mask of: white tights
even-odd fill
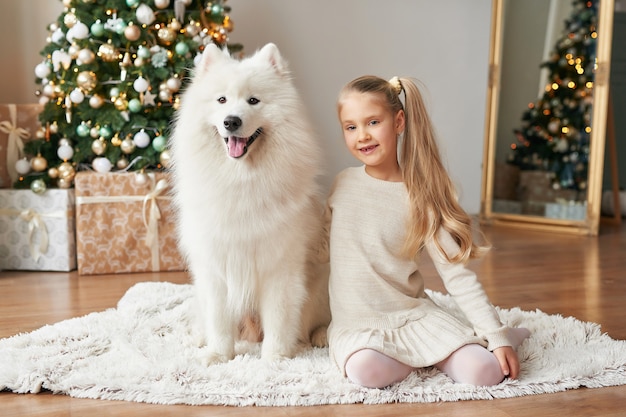
[[[498,361],[494,354],[477,343],[463,346],[454,352],[444,360],[434,365],[456,382],[472,384],[478,386],[489,386],[499,384],[505,377]],[[382,388],[405,379],[415,368],[398,361],[372,349],[364,349],[356,352],[350,356],[345,365],[345,370],[348,377],[354,383],[371,388]],[[509,329],[509,335],[515,350],[529,334],[528,330],[524,328]]]

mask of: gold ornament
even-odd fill
[[[228,32],[232,32],[234,28],[234,24],[229,16],[228,15],[224,17],[223,25],[224,29],[228,31]]]
[[[120,97],[116,98],[114,102],[115,108],[119,111],[125,111],[128,107],[128,101],[124,98],[126,97],[121,95]]]
[[[48,169],[48,176],[53,179],[55,179],[59,176],[59,172],[57,168],[55,167],[50,167],[52,168]]]
[[[176,31],[175,31],[169,27],[161,27],[157,32],[157,36],[161,44],[168,46],[176,39]]]
[[[168,26],[173,30],[175,31],[179,31],[181,28],[182,27],[179,21],[175,18],[174,18]]]
[[[76,80],[78,87],[79,87],[86,91],[91,91],[96,87],[97,83],[97,76],[95,72],[91,71],[83,71],[78,74]]]
[[[57,186],[62,189],[68,189],[71,187],[73,178],[71,179],[62,178],[58,178],[57,181]]]
[[[36,157],[32,158],[30,162],[31,166],[32,169],[37,172],[41,172],[47,169],[47,160],[39,154]]]
[[[168,168],[170,164],[171,160],[171,157],[168,149],[162,151],[159,157],[159,160],[162,166],[166,168]]]
[[[131,138],[127,136],[122,142],[120,146],[121,150],[124,154],[131,154],[135,149],[135,145]]]
[[[120,157],[116,163],[116,167],[121,170],[125,169],[128,167],[129,163],[128,159],[124,157]]]
[[[111,43],[101,44],[97,54],[106,62],[116,62],[119,58],[119,53]]]
[[[106,150],[106,143],[103,138],[101,138],[93,141],[91,145],[91,149],[93,153],[99,156],[104,154]]]
[[[117,132],[111,140],[111,144],[116,147],[121,145],[122,142],[120,138],[118,133]]]
[[[59,179],[63,179],[70,182],[70,186],[71,185],[71,181],[73,181],[75,174],[75,170],[71,163],[67,162],[64,162],[59,165],[58,170],[58,175]]]
[[[77,22],[78,20],[75,14],[74,15],[74,11],[71,11],[64,16],[64,23],[68,28],[72,28]]]

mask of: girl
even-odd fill
[[[529,335],[528,329],[504,327],[476,277],[464,264],[487,249],[476,244],[472,239],[471,219],[458,204],[452,183],[440,159],[433,127],[418,89],[410,79],[394,77],[391,81],[372,76],[363,76],[349,83],[339,94],[338,112],[347,148],[364,166],[345,169],[335,179],[327,204],[326,216],[331,270],[329,287],[332,319],[328,334],[331,358],[352,382],[368,387],[381,388],[402,380],[416,368],[434,366],[458,382],[479,385],[495,385],[507,377],[516,378],[519,372],[519,364],[515,348]],[[417,262],[422,249],[426,249],[446,287],[464,314],[461,319],[437,306],[425,293]],[[398,141],[401,134],[401,151],[398,159]],[[405,107],[399,97],[405,91]]]

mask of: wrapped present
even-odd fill
[[[587,202],[569,201],[562,199],[557,199],[557,201],[553,203],[547,203],[545,207],[545,217],[556,219],[579,220],[585,220],[587,217]]]
[[[24,142],[34,137],[36,132],[40,126],[38,116],[42,110],[42,106],[38,104],[26,104],[22,105],[10,104],[0,105],[0,188],[10,188],[19,176],[15,170],[15,164],[17,160],[24,156],[23,152]]]
[[[29,190],[0,189],[0,269],[18,270],[68,271],[76,268],[75,226],[74,211],[75,202],[74,197],[74,190],[62,189],[50,189],[41,194],[36,194]]]
[[[168,173],[110,173],[78,172],[74,180],[76,196],[76,225],[78,273],[82,275],[137,272],[179,271],[185,268],[177,246],[174,211],[168,191]]]

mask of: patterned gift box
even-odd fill
[[[23,151],[24,142],[34,137],[35,133],[40,127],[38,119],[39,114],[42,110],[42,106],[38,104],[26,104],[22,105],[8,104],[4,104],[0,106],[0,188],[11,188],[12,184],[17,180],[18,175],[15,169],[15,164],[17,160],[24,156]]]
[[[1,189],[0,194],[0,269],[17,270],[67,271],[76,269],[75,225],[74,220],[74,190],[50,189],[39,195],[27,190]]]
[[[74,180],[76,196],[76,225],[78,273],[82,275],[139,272],[174,271],[184,270],[184,264],[177,247],[174,211],[168,191],[168,174],[159,172],[146,174],[142,173],[108,173],[78,172]]]

